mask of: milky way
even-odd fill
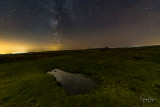
[[[46,47],[51,47],[56,45],[60,45],[59,49],[71,49],[86,48],[103,47],[107,46],[112,47],[129,47],[133,46],[154,45],[160,45],[160,0],[0,0],[0,39],[4,44],[10,42],[28,44],[32,47],[33,46],[39,47],[43,46],[42,51]]]

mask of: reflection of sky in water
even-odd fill
[[[83,94],[88,93],[91,88],[94,88],[92,87],[96,84],[94,82],[78,74],[76,74],[65,72],[61,70],[55,69],[56,70],[52,70],[52,71],[48,73],[53,75],[55,76],[57,81],[60,82],[63,87],[67,92],[69,95]]]

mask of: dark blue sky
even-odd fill
[[[0,39],[4,39],[6,43],[9,41],[23,42],[31,44],[39,44],[43,45],[50,44],[63,44],[63,49],[72,48],[70,49],[79,48],[103,47],[106,45],[112,47],[130,46],[151,45],[160,43],[160,0],[0,0]]]

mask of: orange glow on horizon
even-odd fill
[[[62,45],[60,44],[51,44],[49,45],[45,44],[47,45],[37,44],[36,45],[32,44],[33,45],[17,42],[13,42],[7,41],[9,42],[0,41],[0,54],[13,54],[22,53],[33,52],[48,51],[53,51],[60,50]]]
[[[28,46],[21,44],[14,43],[10,43],[0,42],[0,53],[2,54],[13,53],[20,52],[18,53],[23,53],[27,52],[28,48]]]

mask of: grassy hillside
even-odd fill
[[[159,98],[160,100],[160,47],[155,47],[128,48],[124,49],[98,49],[88,50],[66,51],[49,52],[35,53],[31,53],[19,55],[6,55],[0,56],[0,107],[61,107],[123,107],[127,106],[132,107],[159,107],[160,103]],[[47,74],[46,72],[51,70],[57,68],[68,72],[79,73],[91,79],[96,82],[96,86],[88,94],[72,96],[68,96],[63,88],[58,84],[53,76]],[[143,93],[147,97],[157,98],[156,102],[147,102],[143,103],[140,99]]]

